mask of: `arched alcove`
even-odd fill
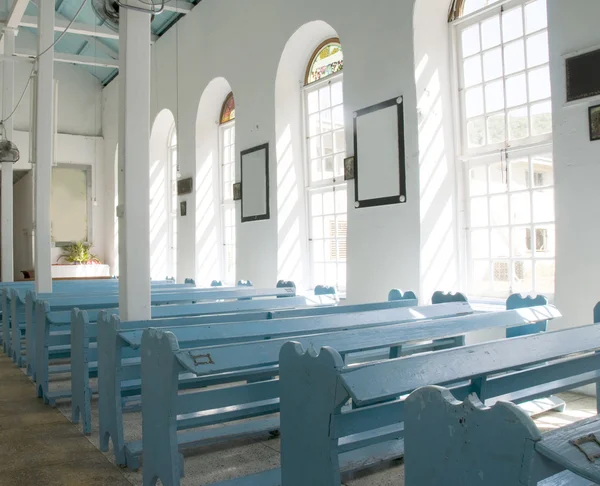
[[[223,157],[227,158],[224,166],[235,166],[235,130],[231,130],[233,121],[231,110],[234,97],[230,84],[225,78],[220,77],[212,80],[205,89],[200,99],[196,123],[196,236],[196,282],[200,285],[208,285],[213,280],[228,280],[235,279],[235,231],[237,220],[231,212],[227,212],[227,221],[225,217],[226,209],[235,208],[234,201],[230,201],[229,194],[223,195]],[[229,182],[234,172],[229,172],[227,178]],[[233,271],[228,272],[226,260]],[[224,111],[227,111],[227,118],[223,119]],[[224,209],[224,196],[228,207]],[[233,261],[226,259],[233,254]],[[231,239],[233,233],[233,244]]]
[[[175,120],[170,110],[164,109],[156,116],[152,129],[150,143],[150,257],[151,278],[157,280],[169,277],[176,277],[176,262],[173,253],[175,235],[173,217],[176,218],[178,208],[173,207],[172,188],[172,180],[177,175],[173,173],[170,147],[175,128]]]
[[[310,181],[310,171],[304,169],[307,162],[303,154],[309,150],[305,143],[304,134],[311,135],[305,126],[304,92],[310,69],[315,58],[328,43],[337,40],[337,33],[330,25],[322,21],[313,21],[302,26],[290,37],[283,50],[277,72],[275,92],[276,142],[277,170],[278,232],[278,279],[294,280],[299,288],[306,288],[327,282],[311,278],[311,249],[309,243],[310,234],[309,225],[310,211],[308,206],[310,202],[305,189]]]
[[[448,21],[449,0],[415,0],[414,16],[415,76],[417,92],[417,106],[419,137],[420,207],[421,219],[421,286],[420,295],[429,296],[437,289],[456,289],[462,285],[459,276],[459,252],[457,190],[454,144],[454,130],[451,88],[452,84]]]

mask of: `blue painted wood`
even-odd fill
[[[455,293],[447,293],[440,291],[435,291],[432,297],[432,304],[437,304],[451,302],[466,302],[468,301],[467,297],[463,294],[459,292]]]
[[[388,311],[306,318],[234,323],[212,326],[194,326],[194,332],[187,332],[191,326],[173,327],[173,323],[192,322],[189,318],[170,321],[151,321],[152,326],[163,327],[169,325],[179,339],[179,345],[183,348],[196,345],[200,342],[207,344],[245,342],[285,335],[312,334],[326,331],[333,328],[342,329],[353,327],[382,324],[389,325],[388,321],[405,322],[417,319],[426,320],[433,318],[472,312],[467,303],[456,303],[444,306],[409,309],[392,309]],[[121,359],[120,354],[123,349],[140,346],[143,334],[140,330],[124,331],[119,326],[138,326],[142,323],[120,323],[114,315],[109,324],[103,321],[99,327],[98,338],[99,358],[98,362],[100,425],[100,442],[102,450],[108,450],[108,439],[112,438],[117,464],[125,465],[126,457],[123,438],[122,421],[122,407],[120,385],[124,380],[140,379],[139,361],[128,361]],[[243,375],[247,379],[265,379],[263,371],[257,377],[255,371],[251,370]],[[231,374],[221,380],[240,380],[239,375]],[[139,393],[140,384],[129,388],[128,393]],[[197,384],[199,379],[194,377],[189,385]],[[271,376],[268,372],[265,377]]]
[[[388,294],[388,301],[392,301],[413,300],[418,300],[416,294],[412,291],[403,291],[399,289],[392,289]]]
[[[325,295],[337,295],[337,292],[335,288],[331,286],[317,285],[314,290],[314,292],[316,296]]]
[[[404,300],[381,302],[362,304],[318,307],[318,315],[340,314],[399,308],[402,307],[416,307],[418,304],[417,300],[409,299]],[[314,308],[296,309],[273,311],[270,314],[270,318],[275,319],[296,317],[311,316],[317,315]]]
[[[253,283],[249,280],[240,280],[237,282],[237,286],[240,287],[253,287]]]
[[[524,296],[520,294],[511,294],[506,301],[506,309],[513,309],[538,305],[545,305],[549,302],[546,297],[539,295],[534,297],[528,296]],[[547,322],[539,322],[539,323],[521,327],[508,329],[507,332],[506,337],[513,337],[526,335],[541,332],[545,332],[547,329]]]
[[[310,349],[307,353],[298,354],[299,344],[285,344],[290,338],[232,344],[190,349],[182,349],[182,342],[175,340],[178,330],[145,330],[142,343],[142,359],[143,445],[145,484],[158,477],[166,485],[177,485],[182,472],[181,461],[173,460],[183,441],[174,439],[176,431],[188,427],[214,424],[220,415],[223,422],[230,420],[232,412],[239,418],[274,412],[277,408],[263,408],[285,391],[280,387],[288,386],[287,402],[282,397],[281,406],[289,405],[287,428],[282,427],[282,439],[301,429],[304,435],[297,451],[307,454],[305,445],[310,444],[310,467],[298,468],[304,472],[296,484],[331,484],[339,479],[338,450],[332,451],[331,444],[336,441],[330,436],[331,410],[339,410],[348,399],[348,394],[340,395],[340,370],[345,369],[342,357],[337,353],[328,356],[323,350],[317,359],[313,350],[326,345],[341,349],[345,353],[362,351],[370,346],[384,348],[393,343],[423,341],[424,336],[434,339],[484,329],[495,321],[500,328],[498,314],[489,319],[489,313],[453,318],[403,324],[292,338]],[[292,363],[287,375],[282,374],[279,380],[227,387],[227,392],[209,390],[179,395],[182,373],[193,371],[200,379],[235,374],[234,380],[240,380],[242,372],[250,373],[272,365],[271,375],[276,376],[279,350],[281,351],[280,368]],[[551,307],[502,311],[504,320],[517,326],[537,315],[540,319],[559,314]],[[353,447],[390,449],[388,443],[384,448],[380,435],[372,438],[349,441],[344,452],[354,453]],[[167,363],[171,385],[158,384],[153,368],[158,363]],[[212,414],[210,423],[202,414],[194,414],[186,424],[175,415],[225,407]],[[397,427],[385,433],[385,440],[397,445],[399,432]],[[354,467],[372,463],[372,459],[356,454],[353,461]],[[170,390],[173,395],[155,406],[160,399],[156,390]],[[285,346],[291,346],[299,361],[286,360]],[[331,464],[335,458],[336,466],[322,475],[320,465]],[[286,384],[286,376],[300,376],[298,381]],[[147,427],[152,429],[151,435],[146,436]],[[430,311],[443,306],[429,306]],[[147,388],[156,395],[146,395]],[[468,321],[479,321],[478,325]],[[274,349],[275,357],[270,357]],[[295,423],[296,418],[302,426]]]
[[[554,391],[596,381],[600,378],[600,356],[581,354],[600,349],[600,327],[592,325],[585,327],[521,337],[350,367],[336,368],[336,399],[325,396],[322,403],[318,393],[311,394],[310,389],[318,389],[320,380],[329,371],[316,365],[315,352],[291,343],[282,348],[280,362],[281,373],[282,461],[285,476],[286,461],[292,461],[295,474],[283,483],[292,486],[312,483],[311,475],[319,459],[311,454],[311,449],[300,452],[293,444],[302,444],[308,437],[296,437],[292,430],[299,434],[311,428],[309,423],[320,408],[328,404],[327,434],[337,452],[347,451],[348,443],[354,448],[380,440],[389,440],[394,433],[398,439],[402,437],[402,421],[406,416],[405,429],[407,447],[423,466],[423,475],[408,483],[410,465],[408,453],[405,459],[408,486],[436,484],[484,485],[517,484],[506,475],[498,483],[491,480],[496,474],[496,469],[482,470],[488,464],[502,462],[503,452],[489,454],[489,459],[481,464],[471,460],[466,450],[497,450],[496,432],[501,434],[500,438],[512,432],[505,420],[497,420],[491,432],[475,425],[473,417],[462,422],[449,414],[441,426],[431,418],[438,410],[425,414],[426,401],[416,392],[405,402],[402,397],[426,384],[448,384],[454,396],[464,398],[477,391],[480,399],[489,402],[510,387],[511,391],[519,391],[521,402]],[[321,464],[319,472],[314,473],[322,485],[340,484],[326,479],[337,472],[335,456],[331,463]],[[536,480],[559,471],[537,460],[528,474]],[[294,429],[283,429],[287,411],[284,406],[286,398],[303,402],[302,410],[295,409],[288,415]],[[454,467],[474,469],[473,482],[467,482],[463,476],[449,476],[448,471]],[[510,444],[504,452],[519,450],[518,465],[527,464],[529,459],[523,456],[524,442],[518,447]],[[358,407],[349,412],[336,406],[349,400]],[[339,353],[330,348],[321,348],[319,360],[324,352],[334,359]],[[284,364],[291,361],[293,365],[286,384]],[[460,427],[470,427],[471,434],[466,440],[459,431]],[[297,385],[302,387],[302,397],[295,392]],[[416,450],[409,439],[420,441]],[[312,371],[305,365],[307,360],[315,367]],[[519,413],[533,423],[521,410],[515,407]],[[408,406],[414,404],[410,416]],[[522,371],[510,371],[523,366]],[[440,476],[431,477],[437,470]]]

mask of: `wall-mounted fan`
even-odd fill
[[[7,139],[6,130],[3,123],[0,121],[0,163],[8,162],[11,163],[15,163],[19,161],[20,157],[20,153],[17,147],[14,143]]]
[[[156,1],[150,0],[148,4],[153,6],[147,9],[135,6],[128,6],[127,3],[120,0],[92,0],[92,7],[97,17],[104,21],[105,24],[113,30],[118,32],[119,28],[119,13],[121,8],[126,8],[147,13],[151,15],[151,20],[153,20],[155,15],[159,14],[164,11],[165,0]],[[158,9],[154,8],[158,5]]]
[[[104,22],[108,27],[117,32],[119,31],[119,12],[120,8],[119,3],[115,0],[92,0],[91,6],[97,17],[104,21]]]

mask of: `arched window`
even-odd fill
[[[171,273],[170,277],[177,278],[177,248],[178,228],[177,230],[178,208],[177,182],[179,171],[178,166],[177,135],[176,126],[174,123],[168,138],[168,160],[170,188],[169,209],[169,243],[170,253],[168,262]]]
[[[344,176],[345,141],[342,72],[343,66],[343,56],[341,46],[338,39],[329,39],[321,44],[314,52],[307,66],[304,93],[307,166],[307,196],[309,211],[309,227],[311,282],[313,287],[320,284],[333,285],[343,292],[346,286],[347,185]]]
[[[235,101],[232,92],[226,98],[223,104],[220,116],[220,153],[221,175],[222,229],[223,255],[223,280],[228,284],[235,285],[236,277],[236,214],[235,203],[233,199],[233,185],[235,181]]]
[[[454,31],[458,76],[461,134],[460,158],[464,161],[467,193],[469,285],[471,294],[503,297],[512,292],[538,292],[546,295],[554,293],[555,256],[554,191],[552,152],[552,121],[546,0],[513,0],[507,5],[491,0],[454,0],[450,14]]]

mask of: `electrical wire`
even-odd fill
[[[35,62],[39,60],[43,55],[49,51],[64,37],[71,27],[89,0],[83,0],[82,4],[76,12],[73,18],[67,26],[59,36],[49,47],[33,58],[34,64],[30,73],[27,83],[19,100],[10,115],[0,121],[2,124],[9,120],[15,113],[19,107],[28,89],[35,71]]]

